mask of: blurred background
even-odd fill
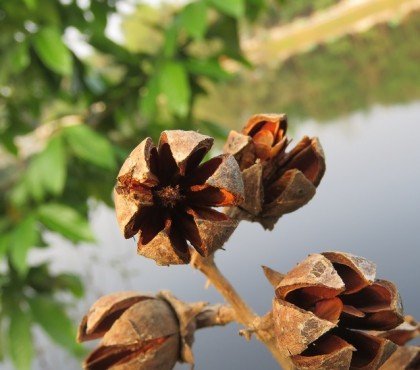
[[[285,112],[289,115],[290,136],[297,140],[304,134],[319,136],[327,156],[327,172],[314,199],[300,210],[281,219],[273,232],[264,231],[259,225],[243,222],[216,259],[220,267],[257,312],[263,315],[270,307],[273,294],[260,269],[261,264],[286,272],[309,253],[337,249],[369,257],[378,264],[378,276],[398,283],[407,312],[420,318],[419,219],[420,201],[420,0],[214,0],[146,2],[131,0],[0,0],[0,369],[14,369],[78,369],[86,349],[75,344],[75,326],[97,297],[118,290],[156,291],[170,288],[180,299],[222,301],[213,287],[205,288],[205,279],[187,266],[164,268],[136,255],[135,241],[122,239],[114,217],[111,193],[120,164],[135,145],[148,135],[156,139],[161,130],[175,128],[198,130],[217,138],[214,152],[219,152],[229,129],[240,129],[250,115],[261,112]],[[238,325],[198,332],[194,348],[198,369],[277,369],[267,350],[255,340],[248,342],[238,336]]]

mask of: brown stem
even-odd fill
[[[235,310],[231,307],[226,305],[220,304],[215,304],[217,305],[207,306],[195,317],[197,328],[198,329],[216,326],[224,326],[232,322],[236,322],[236,317]]]
[[[255,328],[255,324],[261,320],[240,296],[231,284],[220,271],[215,264],[213,256],[205,258],[201,257],[198,253],[194,252],[191,262],[192,266],[203,273],[231,306],[235,313],[236,320],[247,328],[252,330],[260,341],[262,341],[272,354],[279,365],[285,370],[292,369],[291,363],[289,359],[285,357],[278,351],[274,336],[271,327],[262,329]]]

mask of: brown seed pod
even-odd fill
[[[405,346],[403,347],[399,347],[383,365],[382,364],[381,370],[416,370],[420,369],[420,346]]]
[[[305,370],[329,370],[334,369],[341,370],[345,370],[349,369],[355,348],[337,335],[330,334],[324,336],[317,341],[317,345],[307,349],[302,355],[296,355],[292,357],[293,363],[298,369]]]
[[[147,295],[130,292],[122,292],[103,297],[95,303],[84,318],[79,328],[78,338],[79,342],[102,337],[100,345],[84,360],[84,368],[91,370],[100,370],[109,368],[129,370],[154,369],[171,370],[178,360],[181,343],[177,318],[172,308],[166,301]]]
[[[169,292],[164,291],[154,295],[132,292],[119,292],[102,297],[93,305],[80,324],[77,338],[79,342],[102,338],[99,346],[84,360],[84,368],[90,370],[100,370],[108,368],[130,370],[159,370],[172,369],[177,361],[194,364],[194,358],[191,347],[194,340],[194,333],[197,327],[220,325],[225,325],[233,320],[232,311],[229,307],[221,306],[210,306],[205,302],[199,302],[190,304],[180,301]]]
[[[283,279],[285,275],[266,266],[261,266],[266,277],[270,284],[275,288],[278,286]]]
[[[287,124],[287,117],[283,114],[258,114],[251,117],[241,133],[233,131],[229,134],[224,150],[227,153],[234,155],[239,164],[243,176],[245,192],[245,201],[239,206],[229,211],[229,215],[236,218],[259,222],[266,228],[271,229],[280,217],[284,214],[292,212],[306,204],[313,197],[320,182],[325,172],[325,157],[321,146],[317,138],[304,137],[290,152],[285,152],[289,142],[286,136]]]
[[[404,317],[404,322],[395,328],[384,332],[377,331],[373,333],[379,336],[388,339],[400,346],[404,345],[411,340],[416,338],[420,336],[420,324],[411,316],[408,315]]]
[[[273,302],[273,315],[274,329],[279,349],[289,355],[297,369],[362,369],[369,370],[378,369],[396,348],[395,344],[387,338],[358,330],[389,330],[398,326],[402,321],[402,305],[395,285],[387,281],[375,279],[375,265],[366,259],[342,252],[326,252],[321,254],[312,254],[294,268],[281,279],[275,288],[276,297]]]
[[[190,131],[163,131],[157,148],[149,137],[141,142],[132,152],[123,165],[118,175],[114,194],[117,219],[124,237],[128,238],[138,235],[138,253],[154,260],[159,264],[184,264],[190,261],[190,245],[203,256],[209,256],[224,244],[239,223],[212,207],[234,206],[243,201],[244,193],[242,177],[236,160],[230,155],[226,154],[215,157],[204,163],[200,164],[212,146],[213,138]]]

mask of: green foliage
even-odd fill
[[[11,234],[9,241],[9,246],[10,260],[16,270],[20,274],[24,274],[27,272],[28,268],[26,261],[27,254],[31,247],[37,244],[39,237],[39,233],[37,229],[36,220],[34,216],[30,215],[23,220],[16,226]]]
[[[52,203],[42,204],[38,209],[38,215],[39,219],[47,228],[60,234],[74,242],[86,241],[90,242],[94,241],[94,237],[87,221],[72,208],[64,204]]]
[[[244,0],[208,0],[209,3],[227,15],[237,18],[239,18],[243,16],[245,11],[245,4]]]
[[[9,335],[8,341],[10,356],[17,370],[30,370],[32,359],[34,355],[34,350],[32,342],[31,325],[31,320],[29,315],[21,310],[19,307],[14,307],[10,314]]]
[[[108,140],[87,126],[83,125],[76,125],[68,127],[63,130],[63,135],[71,149],[77,157],[99,167],[110,170],[115,169],[116,163],[112,146]]]
[[[70,75],[72,71],[72,58],[71,53],[62,40],[60,29],[53,27],[47,27],[39,30],[34,36],[32,41],[33,41],[34,48],[42,62],[53,71],[59,74],[66,75]]]
[[[159,76],[159,89],[166,98],[167,100],[169,110],[175,114],[179,115],[180,117],[184,117],[188,114],[189,108],[189,101],[191,97],[191,92],[186,69],[182,64],[175,62],[166,62],[162,67]]]
[[[81,351],[74,343],[74,328],[67,314],[63,296],[83,297],[83,285],[78,277],[70,273],[52,274],[47,264],[33,266],[27,262],[32,248],[49,248],[44,238],[45,232],[51,231],[74,243],[95,241],[88,222],[89,206],[93,200],[112,206],[112,190],[119,165],[134,146],[147,135],[156,138],[163,128],[201,129],[220,137],[225,133],[215,121],[210,122],[199,120],[195,113],[197,98],[206,93],[207,86],[229,80],[232,76],[221,64],[221,60],[232,59],[247,65],[240,48],[238,33],[239,25],[255,19],[255,15],[264,8],[267,0],[197,0],[179,7],[165,5],[160,8],[142,4],[132,15],[124,15],[122,28],[126,35],[125,43],[117,43],[105,33],[109,16],[116,12],[117,1],[91,1],[85,2],[46,0],[0,0],[1,23],[0,46],[2,65],[0,72],[0,198],[0,257],[5,268],[0,274],[0,339],[4,328],[10,328],[4,344],[18,369],[29,369],[34,350],[31,345],[31,325],[37,324],[57,343],[77,355]],[[81,41],[77,44],[71,43],[71,35]]]
[[[52,138],[45,147],[45,149],[33,156],[30,160],[21,181],[21,186],[26,197],[32,197],[34,200],[39,201],[43,200],[47,194],[60,195],[62,192],[65,184],[67,171],[66,156],[61,138],[57,136]]]
[[[51,337],[51,339],[65,348],[70,349],[76,355],[83,353],[82,349],[75,343],[76,333],[76,329],[72,322],[61,305],[49,298],[40,295],[30,299],[28,301],[34,321],[41,326],[46,333]]]
[[[190,36],[193,38],[201,40],[205,34],[207,27],[207,6],[205,2],[200,1],[196,1],[185,6],[185,7],[180,14],[181,23]]]

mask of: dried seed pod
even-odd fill
[[[420,324],[411,316],[408,315],[404,317],[404,322],[398,326],[394,329],[383,332],[378,331],[374,334],[390,340],[400,346],[404,345],[411,340],[420,336]]]
[[[292,212],[303,206],[313,197],[320,182],[325,172],[325,157],[321,146],[317,138],[304,137],[290,152],[285,152],[289,142],[286,136],[287,124],[287,117],[283,114],[258,114],[251,117],[241,133],[233,131],[229,134],[224,151],[234,156],[238,162],[242,172],[245,190],[245,200],[240,206],[230,210],[229,214],[233,217],[259,222],[266,228],[271,229],[280,217],[284,214]]]
[[[278,286],[283,279],[285,275],[266,266],[262,266],[263,271],[267,279],[271,285],[275,288]]]
[[[284,351],[285,355],[292,356],[292,360],[297,369],[378,369],[397,347],[386,335],[380,336],[358,330],[389,330],[398,326],[402,321],[402,305],[395,285],[387,281],[375,279],[376,266],[366,259],[342,252],[326,252],[321,254],[312,254],[290,271],[279,282],[275,288],[276,297],[272,309],[274,328],[279,349]]]
[[[236,160],[230,155],[226,154],[215,157],[200,165],[213,143],[213,138],[190,131],[173,130],[162,132],[157,149],[150,138],[145,139],[134,149],[123,165],[118,175],[114,194],[117,219],[124,237],[129,238],[138,234],[138,253],[154,260],[159,264],[184,264],[190,261],[190,245],[203,256],[209,256],[224,244],[239,223],[212,207],[234,206],[243,201],[244,195],[243,180]]]
[[[296,355],[292,357],[293,363],[298,369],[305,370],[329,370],[334,369],[341,370],[345,370],[349,369],[355,348],[337,335],[330,334],[324,336],[317,341],[317,345],[315,345],[303,352],[302,355]]]
[[[102,338],[100,344],[86,359],[83,368],[91,370],[100,370],[108,368],[130,370],[158,370],[172,369],[177,361],[194,364],[194,359],[191,347],[194,339],[194,333],[197,327],[197,320],[202,324],[204,319],[210,322],[214,315],[208,315],[214,310],[213,306],[207,309],[207,303],[201,302],[189,304],[181,301],[167,291],[154,295],[132,292],[121,292],[108,295],[101,298],[93,305],[80,324],[77,338],[79,342]],[[225,310],[225,322],[215,322],[211,325],[223,325],[232,320],[231,311],[227,306]]]
[[[399,347],[383,365],[382,364],[381,370],[416,370],[420,369],[420,346],[405,346],[403,347]]]
[[[169,370],[173,368],[178,360],[181,343],[177,318],[172,308],[166,301],[147,295],[130,292],[122,292],[103,297],[95,303],[84,318],[79,328],[78,341],[84,341],[102,337],[100,344],[84,361],[84,368],[91,370],[113,369],[136,370],[146,369],[151,370],[165,369]]]

